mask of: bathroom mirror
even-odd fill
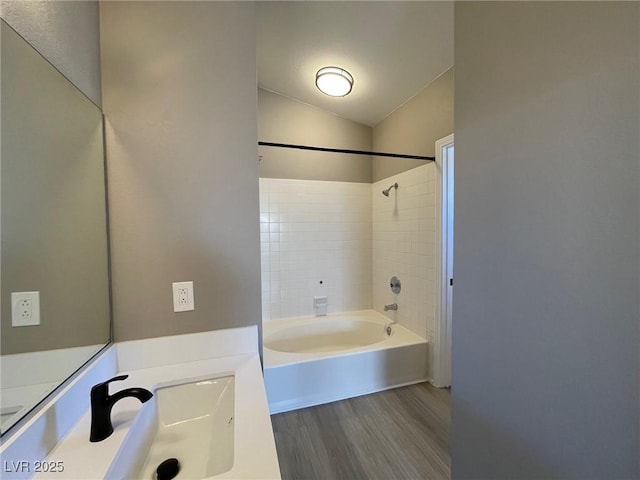
[[[71,83],[7,24],[1,21],[1,115],[0,184],[1,244],[0,260],[1,280],[0,344],[1,366],[0,396],[1,430],[3,435],[110,341],[110,310],[107,226],[102,114],[99,108]]]

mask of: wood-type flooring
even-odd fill
[[[448,389],[438,389],[427,383],[423,383],[276,415],[271,417],[283,480],[375,480],[418,479],[433,480],[448,479],[450,475],[449,440],[450,410],[450,393]]]

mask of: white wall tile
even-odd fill
[[[435,277],[435,201],[434,197],[435,165],[430,163],[374,183],[372,187],[373,277],[373,308],[397,321],[417,334],[431,341],[433,337],[434,306],[435,298],[433,284]],[[399,276],[403,287],[399,294],[393,294],[389,287],[389,279],[394,275]],[[383,312],[384,305],[396,302],[399,307],[398,312]],[[381,191],[397,181],[398,188],[391,191],[389,197],[382,196]]]
[[[261,242],[263,273],[263,291],[269,291],[269,296],[263,299],[263,321],[294,316],[313,315],[312,297],[324,295],[328,296],[328,313],[371,308],[372,302],[371,286],[372,242],[371,185],[346,182],[330,182],[261,178],[260,182]],[[266,267],[270,274],[267,279],[264,274]]]

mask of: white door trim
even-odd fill
[[[437,141],[435,149],[436,155],[435,203],[436,219],[435,258],[435,314],[433,347],[432,351],[433,377],[433,385],[440,387],[446,387],[451,385],[451,311],[449,298],[450,294],[449,279],[453,278],[452,263],[447,261],[448,257],[447,245],[451,244],[449,237],[447,221],[449,214],[448,190],[447,181],[449,169],[453,167],[448,160],[448,148],[454,144],[454,135],[452,134]]]

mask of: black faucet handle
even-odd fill
[[[128,378],[128,375],[121,375],[112,378],[103,382],[97,384],[92,387],[92,393],[94,390],[101,389],[108,389],[108,385],[111,383],[115,381],[122,381]]]
[[[121,375],[112,378],[104,382],[103,383],[107,384],[116,381],[122,381],[128,378],[129,375]]]

